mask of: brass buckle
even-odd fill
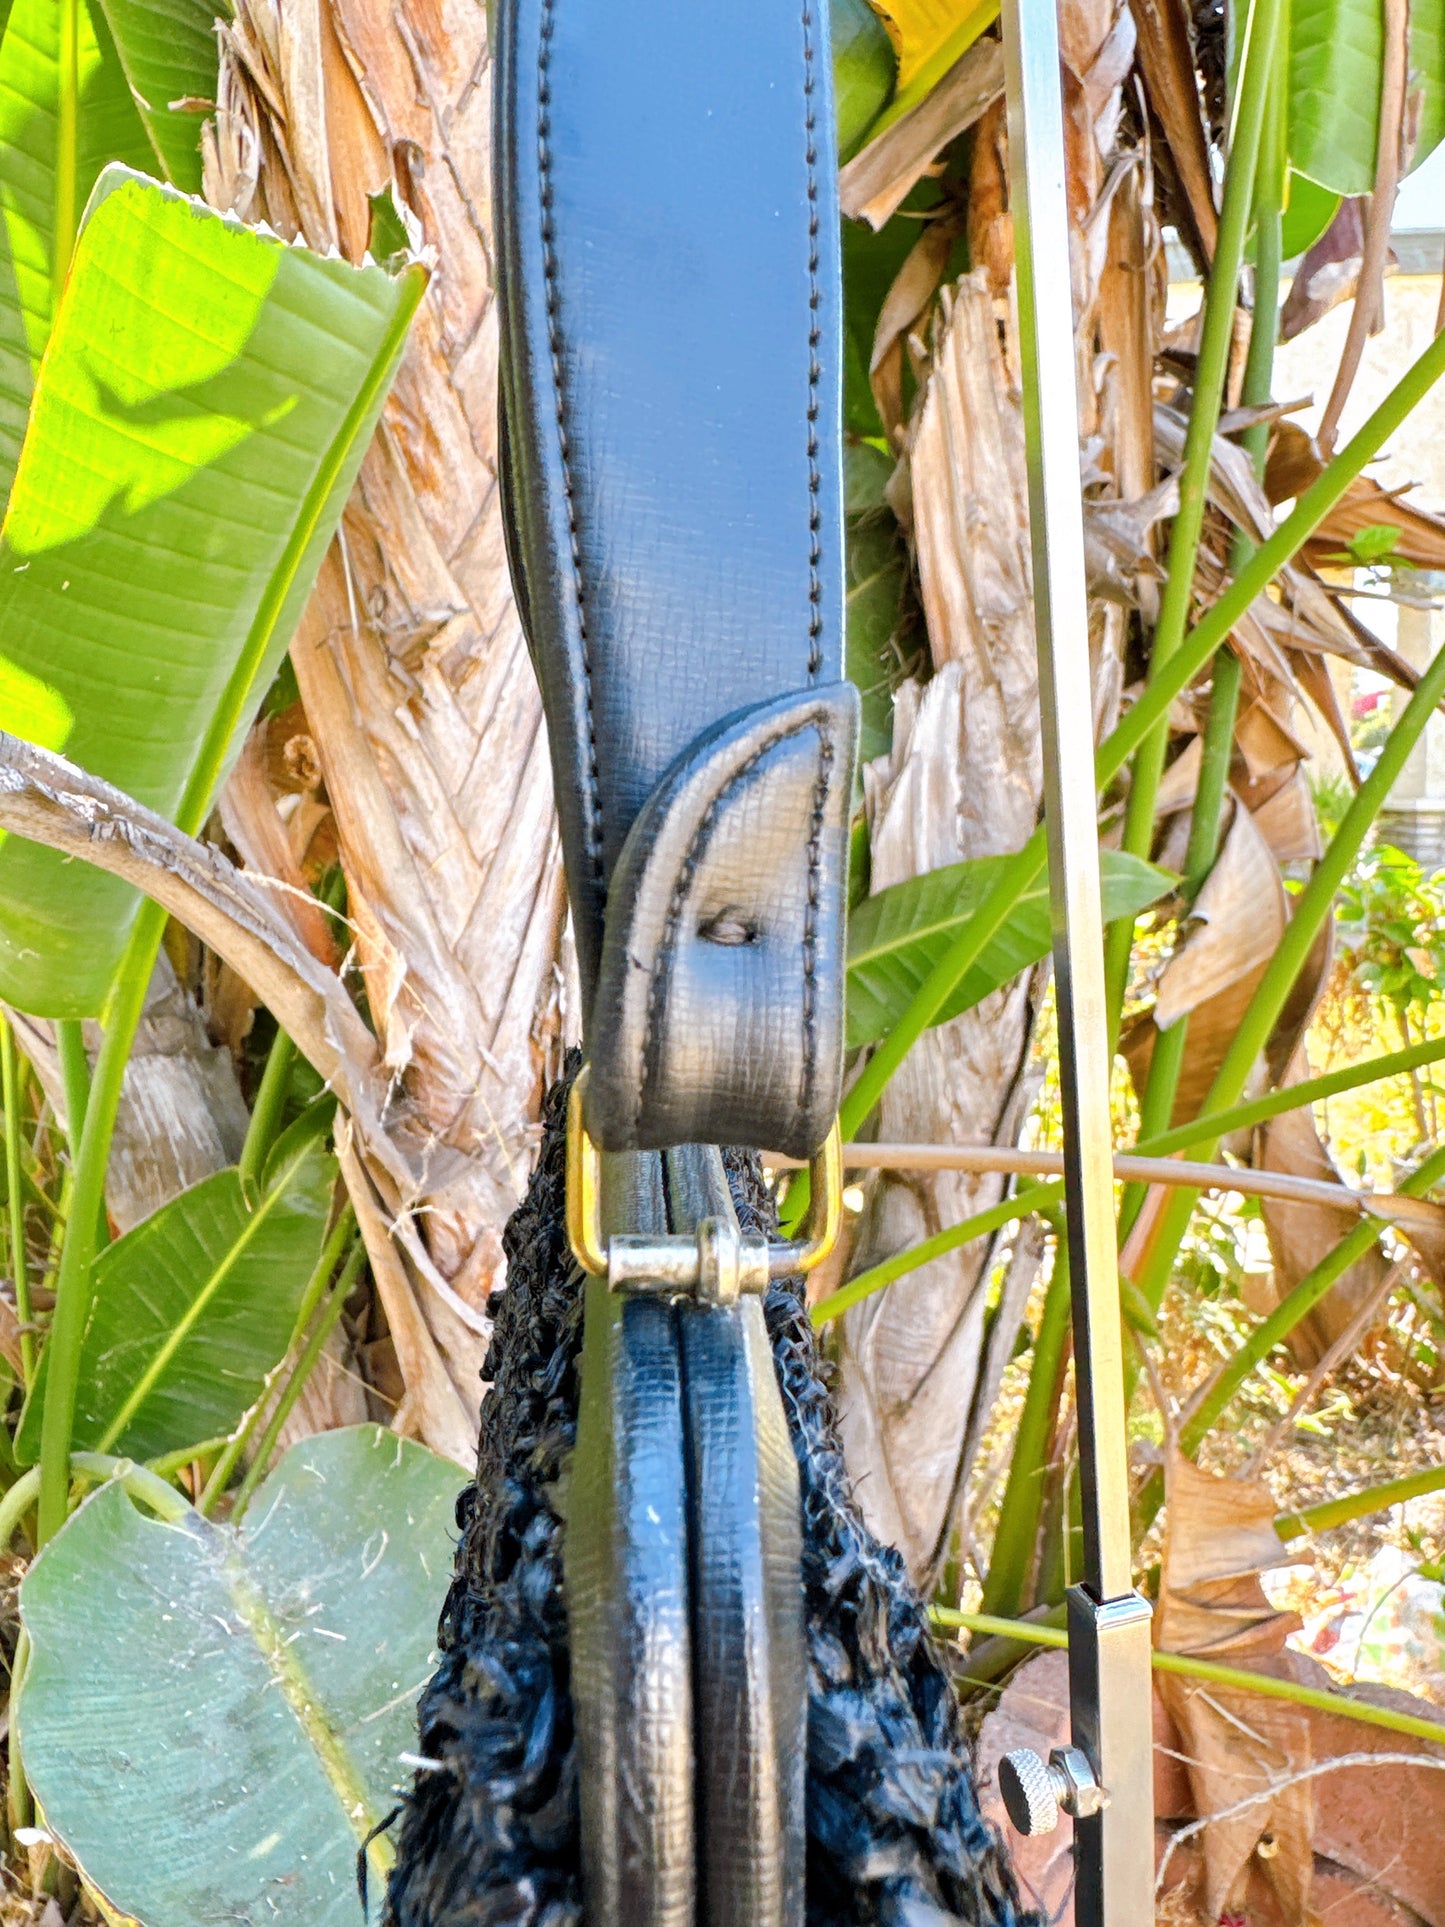
[[[837,1242],[842,1212],[841,1138],[836,1119],[824,1144],[809,1162],[811,1193],[804,1238],[771,1241],[718,1218],[703,1219],[693,1237],[602,1236],[600,1200],[600,1155],[585,1126],[583,1110],[589,1069],[584,1065],[569,1095],[567,1126],[566,1221],[570,1249],[585,1273],[608,1278],[610,1288],[662,1295],[691,1294],[708,1303],[731,1304],[743,1293],[762,1294],[772,1280],[810,1271],[827,1259]]]

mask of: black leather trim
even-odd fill
[[[729,1309],[679,1303],[691,1520],[691,1557],[699,1920],[711,1927],[792,1927],[803,1918],[808,1675],[803,1611],[799,1478],[759,1299],[745,1299]],[[705,1215],[737,1220],[721,1157],[711,1147],[687,1146],[664,1157],[673,1230],[687,1233]]]
[[[675,0],[499,0],[496,147],[504,475],[513,568],[546,708],[586,1009],[598,978],[608,883],[634,822],[668,770],[702,732],[742,709],[841,680],[844,618],[841,482],[841,308],[826,17],[817,0],[741,0],[727,8],[678,8]],[[836,896],[819,899],[815,916],[842,929],[841,872]],[[769,1134],[754,1126],[742,1140],[762,1145]]]
[[[681,1174],[697,1169],[696,1139],[811,1153],[835,1115],[841,1073],[846,836],[857,728],[857,697],[843,682],[840,263],[825,0],[738,0],[724,8],[655,0],[497,0],[495,143],[502,429],[499,448],[509,559],[546,711],[592,1068],[588,1123],[604,1151],[603,1231],[660,1231],[663,1166],[678,1173],[675,1218],[697,1214]],[[564,1554],[579,1753],[588,1927],[796,1927],[801,1918],[805,1706],[796,1478],[756,1305],[719,1312],[614,1296],[596,1279],[587,1286],[581,1404]]]
[[[693,1732],[693,1658],[690,1620],[689,1519],[681,1348],[676,1308],[665,1300],[611,1294],[603,1279],[588,1279],[578,1429],[567,1501],[563,1553],[580,1776],[583,1861],[588,1927],[694,1927],[697,1886]],[[604,1229],[667,1230],[661,1160],[651,1155],[604,1160]]]
[[[612,875],[605,937],[590,1028],[589,1131],[604,1149],[660,1148],[681,1142],[749,1143],[806,1158],[826,1134],[836,1107],[843,1052],[843,953],[841,924],[858,700],[850,684],[757,706],[701,735],[666,773],[635,820]]]

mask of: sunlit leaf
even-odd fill
[[[999,0],[870,0],[894,43],[898,64],[896,112],[905,111],[928,93],[999,15]]]
[[[199,192],[201,184],[200,132],[204,113],[213,108],[217,82],[216,6],[209,0],[100,0],[115,46],[160,169],[169,181],[189,192]]]
[[[990,857],[954,864],[882,890],[859,905],[849,922],[847,973],[847,1042],[851,1049],[877,1040],[895,1026],[926,976],[981,903],[1008,858]],[[1051,939],[1047,876],[1041,876],[1018,901],[1011,915],[964,978],[937,1021],[944,1021],[975,1005],[1048,955]],[[1125,852],[1101,852],[1104,922],[1136,916],[1168,891],[1175,880],[1167,873]]]
[[[170,1524],[142,1515],[118,1483],[88,1498],[27,1572],[20,1604],[32,1651],[17,1714],[27,1768],[46,1823],[111,1906],[151,1927],[195,1927],[207,1921],[259,1927],[290,1920],[316,1927],[357,1927],[355,1864],[361,1838],[392,1809],[394,1788],[410,1776],[398,1756],[415,1744],[415,1702],[435,1663],[434,1632],[449,1573],[457,1468],[420,1447],[369,1425],[311,1438],[294,1447],[258,1492],[239,1532],[209,1524],[191,1512]]]
[[[222,770],[201,754],[238,664],[256,665],[248,685],[258,702],[284,651],[367,444],[420,290],[420,270],[357,269],[244,227],[118,166],[99,183],[56,321],[0,541],[0,650],[12,670],[39,679],[74,720],[56,749],[172,819],[193,779],[212,789]],[[24,1008],[65,1017],[99,1009],[135,910],[135,894],[112,878],[13,837],[0,846],[0,995]]]
[[[52,325],[58,173],[65,127],[74,127],[73,149],[67,157],[74,174],[75,209],[78,214],[103,166],[115,158],[144,168],[151,160],[150,147],[103,17],[96,19],[84,4],[76,6],[76,94],[73,119],[61,117],[61,6],[57,0],[14,0],[0,38],[0,509],[5,502],[17,461],[36,373]]]
[[[104,1250],[95,1266],[92,1307],[84,1338],[74,1436],[76,1446],[148,1459],[229,1431],[261,1392],[265,1377],[287,1350],[302,1293],[318,1259],[336,1168],[322,1134],[305,1118],[276,1144],[258,1197],[247,1199],[235,1168],[221,1171],[182,1192]],[[17,1458],[28,1465],[38,1457],[46,1372],[45,1356],[15,1442]]]

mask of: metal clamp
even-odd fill
[[[1024,1836],[1038,1836],[1055,1830],[1061,1811],[1075,1818],[1090,1818],[1107,1807],[1109,1795],[1100,1785],[1087,1756],[1076,1746],[1063,1746],[1052,1749],[1047,1764],[1033,1749],[1017,1749],[1002,1756],[997,1771],[999,1791],[1013,1827]]]
[[[569,1094],[567,1132],[566,1226],[572,1252],[585,1273],[608,1278],[609,1288],[663,1296],[691,1295],[708,1304],[731,1305],[743,1294],[763,1294],[772,1280],[810,1271],[826,1259],[835,1246],[841,1223],[842,1168],[840,1131],[836,1121],[809,1166],[811,1189],[806,1235],[802,1239],[770,1241],[717,1217],[703,1218],[692,1237],[603,1236],[601,1222],[600,1154],[583,1121],[588,1067],[583,1066]]]

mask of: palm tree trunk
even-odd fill
[[[355,0],[241,0],[223,37],[217,132],[208,152],[207,193],[212,202],[359,261],[368,243],[368,195],[390,189],[434,257],[433,279],[375,441],[291,653],[337,831],[357,960],[394,1083],[395,1132],[426,1176],[421,1196],[356,1198],[409,1391],[405,1421],[432,1445],[468,1457],[474,1446],[488,1295],[504,1274],[500,1232],[530,1170],[541,1093],[577,1020],[564,942],[566,906],[540,706],[506,572],[496,466],[496,321],[489,242],[490,90],[484,7],[408,0],[383,10]],[[406,1255],[389,1232],[409,1213],[425,1248]],[[376,1183],[354,1156],[346,1161],[352,1189]]]

